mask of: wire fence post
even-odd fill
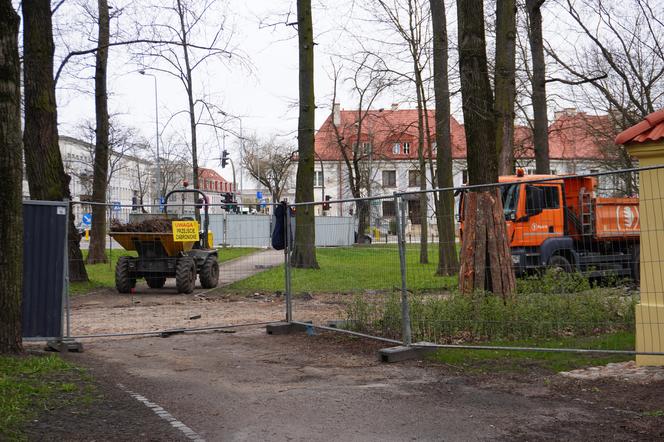
[[[402,342],[409,347],[412,343],[412,336],[410,320],[408,293],[406,275],[406,255],[405,232],[405,205],[402,196],[399,196],[395,193],[394,197],[396,212],[399,257],[400,259],[401,285]]]
[[[290,246],[291,242],[291,225],[290,206],[285,202],[284,202],[286,230],[284,251],[285,265],[285,288],[286,310],[286,322],[292,322],[292,307],[291,284]]]

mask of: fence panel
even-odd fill
[[[242,246],[221,245],[223,232],[217,235],[211,227],[214,238],[211,250],[207,251],[193,243],[176,241],[171,228],[172,221],[177,219],[194,220],[195,206],[187,203],[168,206],[169,214],[161,213],[158,206],[144,212],[128,207],[114,208],[111,203],[106,206],[111,220],[106,242],[106,262],[91,263],[89,259],[90,238],[83,237],[80,244],[89,278],[87,282],[71,281],[69,294],[71,301],[71,335],[75,337],[142,334],[223,327],[284,320],[285,306],[283,299],[276,299],[273,290],[269,296],[258,295],[255,290],[256,284],[247,280],[265,272],[283,273],[283,252],[256,246],[270,244],[269,217],[264,215],[238,215],[233,217],[237,226],[240,221],[257,220],[256,228],[244,229],[240,241],[227,234],[233,244],[247,244]],[[283,276],[277,276],[278,290],[283,291]],[[90,212],[90,202],[78,210],[84,214]],[[214,214],[211,218],[223,219],[224,214]],[[223,210],[220,204],[211,208],[217,211]],[[191,272],[197,272],[191,286]]]
[[[66,287],[67,230],[68,220],[68,204],[64,202],[36,201],[24,201],[23,206],[24,237],[22,319],[22,333],[24,338],[59,338],[63,336],[63,316]]]
[[[290,262],[293,317],[296,322],[312,321],[316,325],[329,325],[382,338],[414,342],[425,341],[443,346],[481,348],[532,349],[558,351],[572,350],[631,354],[635,352],[635,329],[640,326],[650,330],[664,319],[649,317],[637,325],[635,312],[640,299],[641,265],[661,265],[658,244],[640,242],[640,237],[649,238],[655,222],[646,231],[639,222],[642,216],[661,217],[664,213],[640,213],[644,200],[639,201],[639,181],[637,169],[568,177],[521,176],[509,178],[497,185],[397,194],[397,198],[387,197],[328,203],[356,205],[356,214],[365,213],[368,218],[353,232],[357,242],[351,247],[320,247],[318,243],[295,243]],[[481,238],[471,234],[476,224],[484,236],[495,220],[464,213],[467,193],[479,190],[489,191],[499,197],[505,222],[512,269],[516,277],[516,288],[510,296],[503,298],[481,290],[463,294],[459,288],[459,263],[464,238],[469,241],[465,254],[476,264],[471,270],[477,282],[489,277],[500,277],[504,269],[486,266]],[[299,269],[298,247],[314,249],[319,269]],[[664,306],[664,292],[649,296]],[[311,204],[295,204],[298,213],[311,209]],[[402,241],[398,241],[397,227],[402,227]],[[649,206],[661,210],[661,201]],[[640,261],[640,255],[657,262]]]

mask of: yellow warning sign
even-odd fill
[[[173,239],[176,242],[194,242],[199,241],[199,229],[197,221],[190,220],[186,221],[172,221]]]

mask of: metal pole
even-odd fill
[[[285,261],[285,286],[286,294],[285,292],[286,304],[286,322],[292,322],[292,307],[291,284],[291,276],[290,253],[291,220],[290,213],[290,208],[288,204],[284,202],[286,227],[286,241],[284,249]]]
[[[157,194],[158,202],[160,205],[162,201],[161,198],[161,181],[160,158],[160,138],[159,129],[158,94],[157,79],[155,75],[152,76],[154,80],[155,94],[155,107],[156,129],[156,161],[157,169],[156,176]]]
[[[63,301],[61,304],[64,308],[64,313],[66,321],[66,329],[65,338],[71,338],[71,326],[70,321],[71,317],[70,313],[69,290],[69,245],[68,236],[70,225],[69,220],[71,207],[71,203],[69,200],[65,200],[66,206],[64,237],[65,244],[64,245],[63,281]]]
[[[240,131],[240,157],[241,161],[240,178],[240,203],[242,200],[242,193],[244,189],[243,184],[243,172],[242,168],[244,151],[244,140],[243,133],[242,122],[241,118],[237,117],[239,121]]]
[[[397,196],[395,192],[394,200],[396,212],[399,255],[400,260],[401,282],[401,296],[402,318],[402,340],[405,346],[410,346],[412,343],[412,333],[411,328],[409,306],[406,273],[406,255],[405,232],[405,205],[401,196]]]

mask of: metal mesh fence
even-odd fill
[[[70,260],[69,309],[69,336],[76,337],[152,333],[185,329],[197,329],[278,321],[284,318],[284,300],[275,291],[255,290],[242,282],[258,274],[273,271],[283,273],[284,253],[269,248],[272,225],[272,206],[239,205],[209,205],[207,218],[204,207],[178,198],[177,203],[166,206],[124,206],[116,203],[106,204],[107,220],[103,250],[95,256],[92,250],[92,203],[72,203],[76,228],[80,235],[81,257]],[[88,281],[76,281],[82,267],[87,271]],[[199,211],[200,223],[193,224]],[[283,276],[276,279],[283,287]],[[174,228],[173,221],[181,224]]]
[[[84,228],[81,246],[90,281],[70,283],[71,336],[152,332],[287,320],[409,344],[424,341],[442,346],[653,353],[663,338],[658,331],[664,320],[664,296],[661,251],[663,206],[658,188],[664,180],[664,167],[656,167],[565,177],[512,176],[495,185],[400,193],[379,197],[282,205],[284,218],[275,219],[276,206],[209,205],[208,228],[211,233],[208,245],[189,250],[169,232],[146,232],[144,227],[119,234],[115,225],[140,222],[157,223],[160,218],[191,220],[196,218],[196,204],[180,200],[168,207],[127,207],[110,203],[106,209],[111,233],[106,238],[106,262],[91,264]],[[485,289],[495,278],[509,280],[514,274],[514,285],[504,297]],[[91,203],[74,203],[78,228],[88,226]],[[214,286],[205,281],[210,255],[218,267],[218,281]],[[276,227],[285,245],[284,251],[270,248]],[[195,274],[193,290],[180,280],[189,271]],[[477,192],[482,191],[492,203],[490,208],[482,207]],[[116,274],[125,262],[129,274],[124,280]],[[75,276],[77,263],[70,262],[70,275]]]
[[[564,177],[515,176],[502,178],[499,184],[475,189],[471,186],[435,191],[402,193],[387,197],[292,205],[296,212],[325,212],[349,214],[338,219],[316,216],[305,224],[293,224],[295,242],[291,251],[290,290],[293,296],[293,319],[410,343],[424,341],[440,345],[522,349],[608,351],[650,353],[654,347],[647,342],[635,347],[635,331],[639,326],[653,335],[648,342],[660,339],[652,325],[661,325],[664,318],[637,314],[644,286],[640,278],[661,278],[659,243],[653,240],[661,229],[662,202],[640,192],[640,184],[658,188],[661,168],[633,170]],[[505,298],[484,290],[460,291],[459,262],[472,262],[471,274],[461,276],[482,283],[501,273],[515,272],[515,289]],[[487,257],[499,242],[491,229],[504,221],[504,236],[509,245],[506,267],[491,267]],[[497,203],[493,212],[482,212],[469,196],[476,191],[489,192]],[[339,238],[332,248],[318,236],[322,222],[336,227],[329,232]],[[297,248],[314,252],[319,269],[307,269]],[[313,221],[317,238],[302,236],[298,244],[297,228],[310,229]],[[648,297],[658,305],[664,305],[662,289]],[[350,225],[353,229],[352,244],[343,234]],[[645,228],[640,222],[646,215],[653,218]]]

